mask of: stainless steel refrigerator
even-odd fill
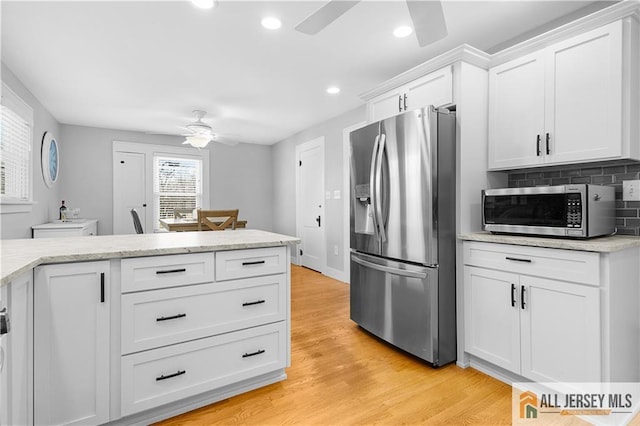
[[[371,333],[403,350],[439,367],[456,359],[455,287],[455,188],[455,112],[431,107],[412,111],[368,125],[350,133],[350,237],[351,259],[350,296],[351,319]]]

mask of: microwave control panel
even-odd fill
[[[567,228],[582,228],[582,202],[580,193],[569,193],[566,198],[567,202]]]

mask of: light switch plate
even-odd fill
[[[640,180],[628,180],[623,182],[623,201],[640,201]]]

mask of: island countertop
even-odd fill
[[[459,234],[457,238],[461,240],[507,244],[560,249],[585,251],[607,253],[634,247],[640,247],[640,237],[616,235],[599,237],[588,239],[575,239],[531,236],[523,235],[514,235],[494,234],[486,232],[478,232],[474,233]]]
[[[300,238],[253,229],[214,232],[179,232],[132,235],[113,235],[82,237],[0,240],[0,285],[6,284],[19,275],[41,264],[90,261],[134,257],[242,249],[281,246],[300,243]]]

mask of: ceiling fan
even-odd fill
[[[441,1],[437,0],[406,0],[407,5],[419,46],[423,47],[447,36],[447,30],[442,7]],[[305,19],[294,28],[298,31],[307,34],[312,35],[316,34],[326,27],[361,1],[359,0],[331,0]]]
[[[202,120],[206,113],[206,111],[198,110],[194,110],[193,113],[196,119],[195,121],[186,125],[183,129],[190,133],[180,135],[186,138],[183,144],[188,144],[197,148],[205,148],[210,141],[214,141],[233,146],[238,144],[238,142],[224,138],[214,132],[211,126],[203,121]]]

